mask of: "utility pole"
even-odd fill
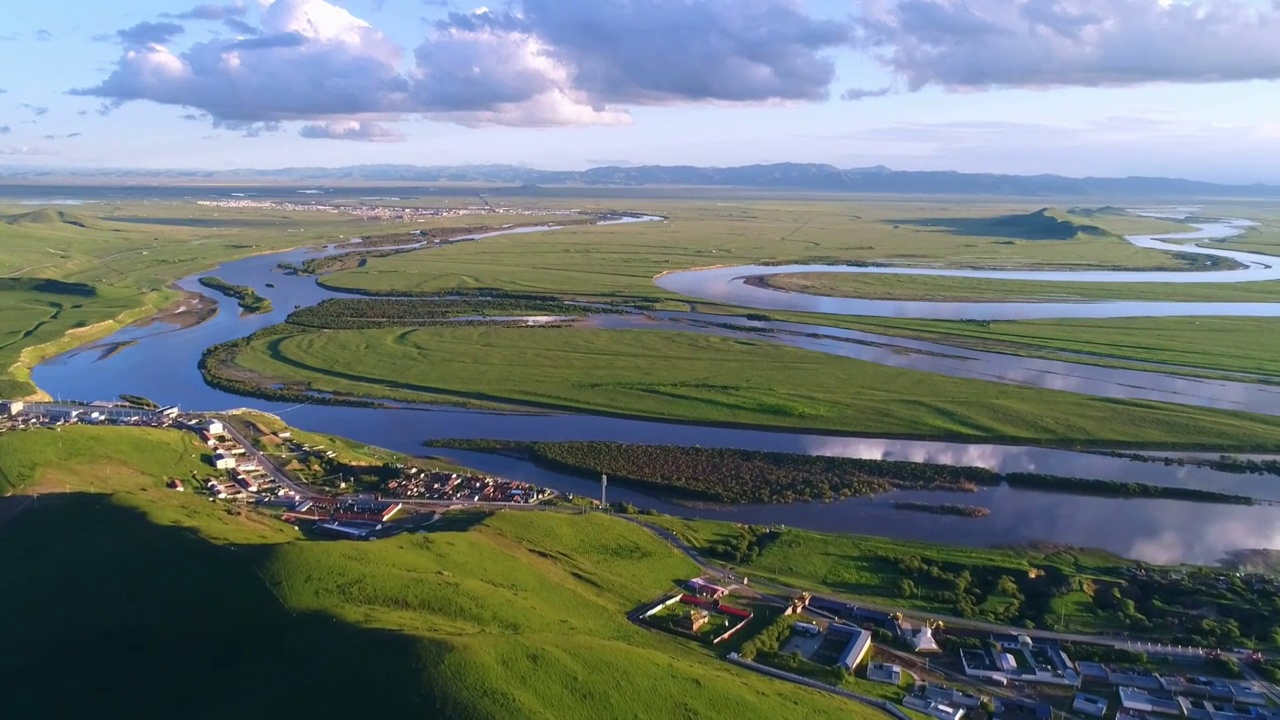
[[[608,506],[607,503],[607,483],[608,481],[607,474],[601,474],[601,509],[607,511]]]

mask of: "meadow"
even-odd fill
[[[990,323],[868,318],[837,318],[823,315],[826,324],[1019,355],[1053,357],[1079,362],[1152,370],[1148,363],[1175,366],[1167,369],[1177,374],[1220,376],[1225,373],[1242,373],[1273,381],[1280,376],[1280,319],[1237,317],[1143,318],[1002,321]],[[805,322],[816,322],[814,315],[769,313],[774,317]]]
[[[688,559],[640,527],[599,514],[511,513],[453,515],[427,528],[433,531],[368,543],[308,541],[291,526],[251,511],[164,489],[162,474],[145,459],[194,446],[191,436],[117,428],[79,436],[86,428],[0,436],[0,468],[39,487],[56,488],[64,478],[96,476],[96,485],[41,498],[0,525],[6,549],[0,561],[9,591],[0,595],[0,671],[6,679],[6,717],[69,717],[93,712],[140,717],[265,717],[362,714],[369,710],[457,718],[692,717],[724,712],[743,718],[871,716],[868,708],[738,670],[700,646],[632,625],[625,614],[697,572]],[[58,434],[79,447],[122,445],[112,457],[58,451]],[[9,464],[17,448],[26,448],[21,468]]]
[[[767,528],[659,516],[643,518],[645,523],[664,528],[704,554],[729,563],[754,586],[766,588],[775,585],[818,590],[883,608],[909,608],[930,614],[1032,628],[1082,633],[1125,633],[1179,644],[1222,648],[1280,646],[1279,601],[1269,580],[1244,579],[1229,569],[1145,567],[1144,572],[1133,572],[1134,564],[1099,551],[1062,547],[969,549],[850,535],[823,534],[779,527]]]
[[[761,277],[759,283],[777,290],[827,296],[907,301],[970,302],[1026,301],[1031,302],[1075,302],[1109,300],[1201,302],[1280,302],[1280,281],[1210,284],[1051,282],[1040,282],[928,276],[821,273],[795,273]]]
[[[277,384],[354,396],[491,407],[516,405],[720,424],[833,431],[838,433],[949,439],[993,439],[1061,445],[1145,445],[1231,449],[1275,447],[1280,418],[1144,402],[1108,399],[981,381],[950,378],[780,346],[764,340],[731,339],[685,332],[596,330],[576,327],[511,329],[489,327],[306,331],[285,325],[250,342],[217,373],[252,378],[258,386]]]
[[[654,276],[663,272],[698,267],[768,262],[943,262],[954,267],[1017,266],[1179,268],[1184,265],[1168,254],[1137,249],[1113,233],[1181,231],[1187,228],[1167,221],[1118,216],[1089,218],[1109,232],[1070,239],[1019,242],[1009,239],[1009,229],[983,230],[991,217],[1023,215],[1036,209],[1025,205],[978,201],[964,204],[917,200],[851,201],[752,201],[718,203],[666,200],[637,201],[637,210],[666,216],[665,222],[572,228],[547,234],[511,235],[371,260],[363,267],[324,277],[325,285],[336,289],[379,292],[396,291],[431,292],[467,288],[485,288],[595,296],[666,296],[651,283]]]
[[[491,227],[509,223],[509,216],[429,219],[414,223],[372,222],[347,214],[263,208],[230,208],[202,206],[187,200],[105,200],[96,204],[59,208],[6,204],[0,191],[0,317],[0,397],[24,397],[38,392],[29,379],[29,368],[46,358],[100,338],[128,324],[150,317],[180,300],[182,294],[169,286],[173,281],[243,256],[345,240],[374,229],[380,234],[403,233],[408,239],[408,231],[461,225]],[[196,190],[192,194],[209,198],[213,192]]]

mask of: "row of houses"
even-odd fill
[[[217,420],[209,420],[199,427],[198,433],[205,445],[213,452],[211,462],[215,468],[226,472],[237,487],[249,494],[267,493],[272,491],[283,492],[283,488],[278,488],[274,478],[251,453],[228,433],[223,423]],[[231,496],[230,492],[219,496]]]
[[[484,502],[515,504],[533,504],[552,496],[554,492],[526,483],[483,475],[472,475],[437,471],[429,472],[415,466],[401,466],[402,476],[385,483],[386,494],[398,498],[449,501]]]

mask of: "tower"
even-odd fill
[[[607,509],[607,485],[608,479],[606,474],[601,474],[601,498],[600,500],[602,509]]]

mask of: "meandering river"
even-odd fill
[[[51,359],[34,369],[34,379],[46,392],[66,398],[105,400],[127,392],[192,409],[251,407],[279,414],[296,427],[348,437],[408,453],[421,453],[423,440],[446,437],[524,440],[598,440],[716,446],[985,467],[1001,472],[1037,472],[1184,487],[1199,487],[1280,500],[1280,478],[1248,476],[1043,448],[856,438],[722,428],[567,414],[509,414],[441,408],[381,409],[288,405],[233,396],[205,386],[196,365],[203,349],[282,321],[294,307],[310,305],[336,295],[317,286],[312,278],[278,273],[277,263],[298,263],[318,253],[304,250],[238,260],[178,282],[182,288],[199,293],[198,278],[214,274],[232,283],[251,286],[274,303],[273,313],[241,317],[234,300],[218,296],[219,313],[209,321],[186,329],[163,324],[129,327],[98,344]],[[1280,547],[1280,507],[1208,505],[1164,500],[1111,500],[998,488],[974,494],[908,493],[828,504],[681,508],[621,487],[610,488],[611,499],[670,512],[750,522],[774,522],[817,530],[862,533],[981,546],[1031,541],[1091,546],[1154,562],[1215,562],[1232,549]],[[598,318],[603,325],[630,329],[671,328],[742,335],[911,369],[1113,397],[1127,397],[1277,413],[1276,387],[1188,378],[1166,373],[1116,369],[979,352],[840,329],[767,322],[768,335],[719,326],[729,318],[677,313]],[[757,290],[738,281],[757,271],[752,267],[670,274],[657,281],[670,291],[752,307],[917,317],[983,317],[975,311],[1040,312],[1030,317],[1114,317],[1126,314],[1280,314],[1280,305],[1250,304],[1124,303],[1049,304],[981,303],[951,315],[935,307],[932,315],[911,314],[928,303],[868,303],[764,291],[770,304],[780,298],[805,306],[780,307],[755,301]],[[1275,259],[1244,253],[1230,253],[1245,269],[1202,273],[1029,273],[1022,271],[949,271],[975,277],[1117,282],[1201,282],[1280,278]],[[442,453],[479,469],[537,482],[565,491],[595,494],[595,484],[506,458],[450,451]],[[914,514],[893,509],[890,502],[903,499],[984,505],[994,510],[990,516],[976,519]],[[1184,252],[1230,252],[1177,245],[1165,241],[1225,238],[1246,228],[1244,220],[1202,225],[1195,237],[1129,238],[1134,243]],[[940,272],[900,268],[820,268],[842,272]],[[1111,308],[1096,315],[1077,315],[1081,308]],[[765,272],[797,272],[791,268],[761,268]],[[1052,315],[1055,306],[1071,314]],[[745,327],[763,325],[734,320]]]

